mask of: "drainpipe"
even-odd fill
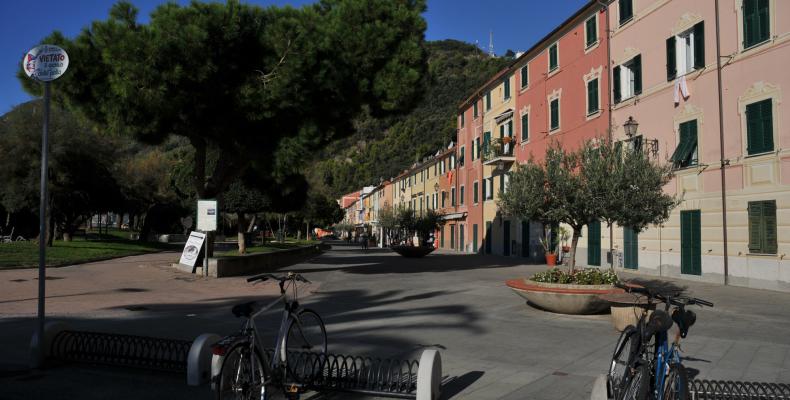
[[[608,139],[611,144],[613,137],[612,95],[612,77],[610,73],[611,69],[611,40],[610,23],[608,1],[597,0],[599,5],[603,6],[605,11],[606,28],[607,70],[607,90],[608,125]],[[610,223],[609,228],[610,244],[609,248],[610,260],[610,268],[613,268],[614,259],[613,248],[613,227]]]
[[[722,90],[722,86],[720,42],[719,5],[719,0],[715,0],[716,15],[715,19],[716,23],[716,54],[717,70],[718,92],[718,100],[719,110],[718,108],[720,143],[720,164],[721,186],[722,208],[723,259],[724,273],[724,285],[728,285],[729,278],[728,269],[728,249],[727,226],[726,189],[726,172],[725,167],[730,163],[725,159],[724,146],[723,109]]]

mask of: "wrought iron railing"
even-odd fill
[[[512,137],[506,137],[504,138],[498,138],[491,140],[487,147],[483,149],[483,161],[485,162],[497,159],[503,157],[513,157],[513,150],[515,143]]]

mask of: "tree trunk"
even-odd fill
[[[257,221],[257,214],[253,214],[253,215],[249,224],[248,223],[247,232],[250,233],[251,233]]]
[[[573,227],[572,239],[570,256],[569,267],[571,271],[575,269],[575,259],[577,246],[579,238],[581,235],[581,228]]]
[[[206,143],[204,139],[192,136],[190,141],[195,151],[193,169],[193,185],[198,198],[205,198],[205,187],[206,165]]]
[[[244,215],[242,212],[237,212],[237,232],[238,248],[239,254],[245,254],[246,252],[245,232]]]
[[[119,231],[120,230],[122,229],[123,219],[123,213],[118,213],[120,214],[116,214],[117,216],[116,227]]]
[[[5,227],[6,228],[8,227],[10,223],[11,213],[12,212],[6,212]]]
[[[310,224],[309,220],[307,221],[306,222],[306,240],[310,240]]]

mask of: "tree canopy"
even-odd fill
[[[94,22],[73,39],[55,32],[42,41],[64,47],[72,61],[68,73],[58,81],[55,100],[80,110],[85,116],[115,131],[149,143],[161,143],[172,134],[186,138],[194,149],[192,177],[194,190],[201,197],[215,197],[250,166],[273,182],[294,172],[309,151],[353,131],[352,119],[364,109],[372,115],[381,116],[407,111],[422,95],[427,66],[423,44],[426,25],[421,15],[425,8],[424,1],[354,0],[327,0],[300,8],[263,8],[231,0],[226,3],[191,3],[184,7],[171,2],[157,7],[146,25],[137,21],[137,9],[125,0],[114,5],[107,20]],[[20,74],[20,80],[29,92],[39,94],[40,86]],[[216,158],[208,161],[207,157],[214,150]]]

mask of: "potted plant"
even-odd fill
[[[560,241],[562,245],[562,253],[566,253],[570,252],[570,247],[568,244],[568,240],[570,237],[570,231],[566,228],[564,226],[560,226],[559,231],[559,235]]]
[[[546,224],[544,227],[544,236],[538,239],[544,251],[546,262],[549,267],[556,267],[557,255],[551,245],[551,232],[550,225]]]
[[[433,233],[443,225],[442,214],[432,210],[424,211],[421,216],[415,216],[413,211],[409,209],[405,209],[398,212],[398,229],[402,238],[403,245],[396,245],[390,246],[394,251],[405,257],[423,257],[436,249],[431,242],[431,234]],[[418,239],[418,245],[414,245],[414,238]]]

